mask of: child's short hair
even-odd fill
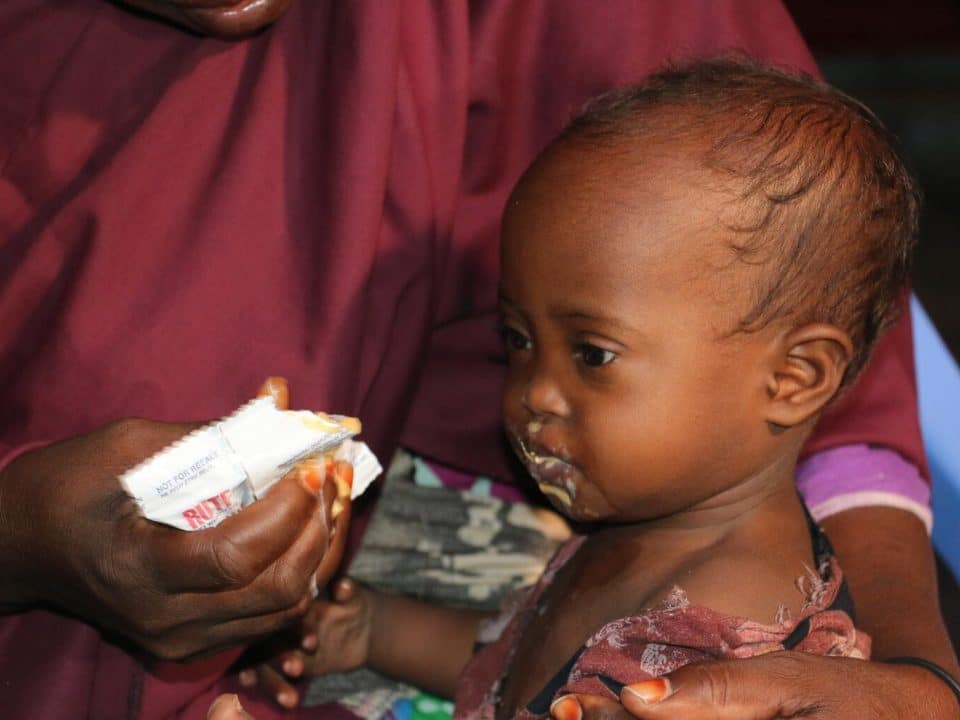
[[[689,139],[703,149],[702,161],[735,195],[745,220],[726,226],[739,239],[730,245],[741,260],[768,267],[756,289],[753,307],[740,322],[740,331],[758,330],[777,318],[795,315],[798,322],[828,321],[849,332],[856,349],[843,381],[848,385],[863,367],[878,336],[895,318],[896,299],[907,280],[911,251],[916,239],[919,194],[894,145],[893,137],[863,104],[809,76],[793,75],[743,59],[728,58],[699,61],[658,72],[640,85],[611,92],[597,98],[566,128],[559,141],[609,146],[649,139]]]

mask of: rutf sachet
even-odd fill
[[[273,397],[261,397],[247,403],[229,416],[197,429],[121,475],[120,482],[137,503],[146,518],[188,531],[212,527],[265,495],[277,481],[296,467],[316,467],[322,479],[324,465],[333,462],[347,462],[353,467],[350,499],[358,497],[383,470],[366,444],[351,439],[360,433],[360,422],[355,418],[301,410],[278,410]],[[345,488],[338,488],[338,495],[346,496]],[[342,480],[344,473],[335,473]]]

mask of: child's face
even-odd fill
[[[563,148],[550,154],[515,192],[505,216],[502,246],[501,312],[509,368],[503,403],[506,429],[520,458],[556,507],[574,519],[634,520],[655,518],[693,508],[709,508],[741,497],[742,480],[761,474],[769,456],[766,427],[760,409],[767,393],[760,369],[768,352],[765,333],[731,333],[749,304],[749,270],[734,267],[723,249],[717,215],[719,197],[694,185],[691,168],[664,168],[652,159],[639,169],[626,170],[622,159]]]

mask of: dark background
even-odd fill
[[[913,272],[914,289],[956,359],[960,356],[960,188],[960,0],[916,0],[884,3],[858,0],[787,0],[786,4],[814,54],[827,81],[869,105],[899,138],[924,194],[920,239]],[[941,604],[956,647],[960,650],[960,587],[941,562],[940,567]]]

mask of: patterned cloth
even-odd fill
[[[841,571],[833,555],[822,551],[817,547],[818,572],[797,580],[807,598],[797,619],[782,611],[774,624],[762,624],[746,618],[724,615],[706,607],[690,605],[683,590],[677,586],[662,605],[640,615],[618,619],[603,626],[594,634],[534,700],[514,717],[518,720],[546,717],[552,700],[571,691],[617,697],[611,687],[655,677],[697,661],[716,658],[741,658],[787,649],[825,655],[864,658],[869,657],[870,637],[857,631],[848,611],[841,608],[847,595]],[[498,618],[481,630],[480,641],[489,643],[467,664],[458,687],[454,717],[460,720],[493,720],[503,679],[521,635],[538,612],[540,599],[564,564],[574,555],[586,538],[577,536],[563,545],[549,564],[541,580],[532,588],[515,595]]]

